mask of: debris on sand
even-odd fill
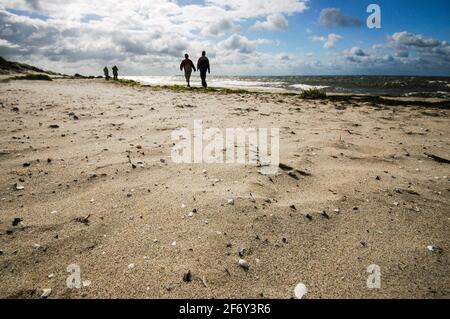
[[[59,125],[57,124],[51,124],[50,126],[49,124],[49,128],[55,129],[59,128]]]
[[[74,219],[77,222],[82,223],[86,225],[89,225],[89,219],[91,215],[92,214],[89,214],[84,217],[78,217]]]
[[[299,180],[299,178],[294,171],[290,171],[289,173],[288,171],[288,175],[293,178],[297,180]]]
[[[432,252],[440,254],[442,254],[443,250],[441,247],[432,245],[428,245],[430,246],[427,246],[427,249]]]
[[[25,188],[24,186],[17,183],[15,183],[14,186],[15,190],[21,191],[19,190],[24,190]]]
[[[423,153],[427,156],[431,158],[440,163],[450,164],[450,160],[442,157],[438,156],[428,153]]]
[[[302,299],[305,294],[307,294],[308,291],[306,286],[302,283],[300,283],[295,287],[294,292],[294,294],[296,299]]]
[[[297,169],[285,164],[281,163],[280,162],[279,167],[280,169],[288,173],[288,175],[297,180],[299,179],[298,174],[302,176],[311,176],[311,173],[307,172],[306,171]]]
[[[241,268],[242,268],[246,271],[248,271],[250,267],[249,263],[245,260],[243,259],[239,259],[239,262],[238,263]]]
[[[207,288],[208,287],[205,276],[202,277],[202,282],[205,288]]]
[[[183,281],[186,282],[191,282],[192,280],[192,274],[190,270],[184,274],[183,277]]]
[[[16,219],[15,217],[12,223],[12,227],[13,225],[14,227],[18,225],[18,224],[23,222],[23,218],[20,218],[16,217]]]
[[[52,289],[50,288],[44,288],[42,291],[41,298],[45,298],[49,297],[52,291]]]
[[[324,218],[329,219],[330,219],[330,217],[327,213],[326,211],[322,211],[321,214]]]

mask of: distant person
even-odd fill
[[[206,72],[210,73],[210,67],[209,60],[206,56],[206,52],[204,50],[202,53],[202,57],[200,57],[197,64],[197,68],[200,72],[200,76],[202,81],[202,85],[205,89],[207,87],[206,78]]]
[[[108,68],[105,66],[103,70],[104,74],[106,80],[109,80],[110,79],[109,72]]]
[[[113,72],[113,76],[114,80],[118,80],[118,68],[117,66],[113,66],[112,70]]]
[[[187,84],[187,87],[190,87],[190,79],[192,71],[196,72],[196,69],[193,62],[189,59],[189,55],[187,54],[185,54],[185,59],[181,62],[180,67],[180,71],[184,71],[182,70],[184,69],[185,76]]]

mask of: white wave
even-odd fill
[[[283,82],[257,81],[239,80],[240,79],[215,78],[211,76],[207,80],[209,87],[228,88],[248,88],[263,89],[280,87],[285,83]],[[124,76],[124,78],[137,81],[145,84],[156,85],[184,85],[186,84],[184,76]],[[200,80],[198,76],[196,77],[196,73],[193,73],[191,79],[191,86],[201,86]]]
[[[303,90],[304,91],[306,90],[317,89],[321,90],[330,87],[328,86],[318,86],[303,84],[292,84],[294,85],[289,85],[294,88]]]

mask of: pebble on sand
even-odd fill
[[[245,270],[246,271],[248,271],[250,267],[250,265],[247,261],[243,259],[239,259],[239,263],[238,261],[239,266]]]
[[[306,286],[302,283],[300,283],[295,287],[294,292],[294,294],[296,299],[302,299],[305,294],[307,294],[308,291]]]
[[[52,290],[51,288],[44,288],[42,291],[41,298],[46,298],[51,294]]]

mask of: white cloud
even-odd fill
[[[219,42],[218,47],[227,50],[236,51],[245,54],[252,53],[256,50],[256,46],[260,45],[271,44],[272,41],[265,39],[250,40],[246,37],[235,34],[225,40],[221,42]]]
[[[320,36],[310,36],[309,38],[311,41],[320,42],[324,43],[323,47],[327,49],[331,49],[334,48],[335,44],[344,38],[338,34],[332,33],[327,36],[328,37]]]
[[[254,25],[250,28],[255,31],[262,30],[278,30],[287,31],[288,29],[288,22],[286,18],[281,14],[274,14],[267,16],[267,17],[266,21],[260,22],[262,21],[256,21]]]
[[[238,34],[241,24],[247,21],[267,17],[264,28],[285,29],[288,23],[283,16],[302,12],[307,9],[308,0],[205,0],[205,4],[195,4],[183,5],[173,0],[132,1],[112,0],[107,1],[93,0],[73,0],[63,3],[58,0],[2,0],[0,6],[0,54],[19,61],[32,62],[38,61],[39,65],[62,72],[98,72],[105,64],[122,64],[121,71],[130,74],[150,73],[171,74],[185,52],[189,52],[194,59],[203,50],[208,51],[208,55],[214,58],[215,70],[220,71],[222,65],[228,69],[227,61],[233,60],[241,65],[245,59],[236,56],[253,53],[253,61],[262,57],[257,51],[259,45],[268,44],[269,40],[259,39],[250,39]],[[32,18],[7,12],[5,8],[31,11],[38,14]],[[228,35],[227,39],[214,39]]]

